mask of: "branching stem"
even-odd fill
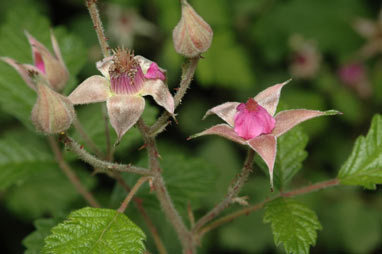
[[[79,158],[93,166],[95,168],[99,169],[115,171],[127,172],[134,173],[142,175],[150,175],[152,174],[148,169],[134,166],[129,164],[129,165],[122,164],[105,161],[99,159],[89,153],[81,146],[71,138],[64,133],[60,134],[60,140],[64,143],[66,147],[76,153]]]
[[[133,187],[128,194],[118,210],[118,212],[123,213],[124,213],[129,203],[139,189],[142,184],[147,181],[151,179],[152,178],[148,176],[144,176],[140,178],[139,178],[135,185]]]
[[[220,218],[200,229],[197,233],[199,240],[208,232],[226,223],[230,222],[239,217],[244,215],[248,215],[252,212],[256,211],[264,207],[265,204],[279,197],[292,197],[324,189],[330,187],[337,186],[340,182],[337,178],[321,182],[298,189],[283,193],[259,203],[245,208]]]

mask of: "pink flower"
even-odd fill
[[[117,49],[112,57],[108,57],[97,63],[97,68],[104,76],[97,75],[90,77],[80,84],[68,97],[73,104],[83,104],[106,101],[110,121],[118,136],[118,140],[138,121],[144,110],[145,102],[142,96],[151,95],[158,104],[166,109],[172,115],[174,111],[174,100],[167,87],[164,83],[166,79],[164,70],[159,68],[157,64],[141,56],[135,56],[132,52],[121,49]]]
[[[334,110],[330,110],[325,112],[315,110],[297,109],[281,111],[275,115],[276,110],[279,100],[281,90],[289,81],[269,87],[261,92],[253,98],[250,98],[247,103],[231,102],[227,102],[208,110],[204,118],[211,114],[216,114],[228,124],[218,124],[204,131],[189,137],[193,138],[205,135],[218,135],[243,145],[247,145],[257,152],[267,165],[269,172],[271,185],[273,189],[273,171],[277,150],[277,138],[291,129],[298,124],[309,119],[325,115],[332,115],[340,113]]]
[[[48,49],[27,32],[25,32],[30,44],[32,49],[32,53],[34,61],[34,65],[26,64],[21,64],[11,58],[5,57],[0,58],[6,62],[14,68],[21,76],[27,84],[29,86],[33,89],[37,91],[37,89],[34,83],[30,77],[29,72],[36,72],[42,77],[47,80],[51,88],[58,92],[62,91],[67,82],[69,78],[69,74],[66,68],[65,64],[61,55],[60,49],[55,36],[51,32],[51,40],[55,55],[52,55]]]

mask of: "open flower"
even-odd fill
[[[97,68],[104,76],[97,75],[90,77],[80,84],[69,96],[69,98],[73,104],[83,104],[106,101],[108,113],[111,123],[118,135],[118,140],[138,121],[144,110],[145,102],[142,96],[151,95],[156,102],[167,110],[172,115],[174,111],[174,100],[167,87],[164,82],[166,79],[164,70],[159,68],[157,64],[141,56],[136,56],[130,51],[122,49],[118,49],[114,52],[114,56],[108,57],[97,63]]]
[[[315,110],[297,109],[281,111],[275,115],[276,110],[279,100],[281,90],[284,85],[289,81],[269,87],[261,92],[253,98],[250,98],[246,103],[232,102],[227,102],[208,110],[204,118],[211,114],[216,114],[228,124],[218,124],[200,133],[194,135],[189,138],[193,138],[205,135],[218,135],[243,145],[247,145],[257,152],[267,165],[269,172],[271,185],[273,189],[273,171],[277,150],[277,138],[298,124],[309,119],[320,116],[338,114],[339,112],[332,110],[324,112]]]
[[[25,32],[30,44],[32,49],[32,53],[34,61],[34,65],[26,64],[21,64],[13,59],[6,57],[2,57],[1,59],[6,62],[18,71],[21,76],[24,80],[32,89],[37,90],[36,86],[30,77],[28,72],[37,72],[41,76],[48,81],[50,87],[59,93],[63,89],[67,82],[69,77],[69,74],[64,63],[63,59],[61,55],[60,49],[56,39],[53,33],[51,33],[51,41],[54,51],[55,55],[52,55],[48,49],[27,32]]]

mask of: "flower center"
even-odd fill
[[[110,67],[109,71],[111,84],[111,91],[117,94],[134,94],[138,92],[142,89],[144,81],[144,75],[140,66],[138,62],[134,58],[134,54],[132,51],[119,48],[114,51],[113,63]]]

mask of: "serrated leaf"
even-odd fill
[[[34,173],[57,167],[53,157],[49,151],[41,138],[34,136],[19,133],[19,138],[22,137],[22,142],[11,135],[7,134],[0,139],[0,190],[3,190],[18,182],[20,183]]]
[[[35,8],[26,4],[21,8],[15,8],[7,13],[5,24],[0,29],[0,55],[13,58],[21,63],[32,63],[31,48],[24,34],[25,29],[29,32],[50,49],[52,49],[50,39],[50,26],[48,20],[39,14]],[[0,61],[0,92],[3,96],[0,96],[0,104],[4,111],[15,117],[30,129],[34,129],[29,120],[32,107],[35,103],[36,95],[25,83],[14,69],[2,61]],[[75,83],[75,76],[85,62],[86,58],[86,51],[78,38],[68,34],[63,28],[59,28],[55,32],[62,54],[70,73],[70,80],[65,90],[71,89]]]
[[[50,218],[48,219],[39,219],[35,220],[34,225],[36,229],[36,230],[23,239],[22,243],[26,248],[26,252],[25,250],[24,254],[40,254],[44,246],[44,240],[47,236],[51,234],[51,229],[56,225],[64,219],[62,218]]]
[[[39,170],[30,175],[23,183],[9,190],[5,198],[5,203],[6,207],[21,218],[26,219],[33,219],[38,218],[46,214],[55,214],[69,209],[77,199],[84,202],[76,190],[56,164],[54,167]],[[95,186],[95,178],[90,176],[88,173],[81,171],[76,172],[82,183],[88,188]]]
[[[278,140],[278,148],[275,167],[274,174],[274,183],[276,187],[280,190],[284,188],[285,186],[302,167],[302,163],[308,155],[305,150],[308,140],[308,136],[305,134],[300,126],[297,126],[282,136]]]
[[[382,184],[382,115],[374,115],[369,131],[366,137],[360,136],[356,141],[350,156],[341,168],[338,175],[338,178],[342,184],[351,185],[360,185],[369,189],[375,189],[375,184]]]
[[[145,235],[141,229],[137,226],[125,215],[114,210],[109,209],[93,208],[88,207],[73,212],[69,215],[67,220],[52,229],[52,234],[45,239],[45,245],[43,251],[44,254],[52,253],[56,254],[63,253],[75,253],[79,254],[84,253],[88,254],[93,253],[112,254],[117,253],[122,254],[126,253],[131,254],[141,254],[145,249],[143,242]]]
[[[284,198],[280,197],[266,204],[265,207],[264,223],[271,223],[271,226],[275,242],[277,246],[283,244],[286,253],[301,254],[308,254],[309,252],[310,245],[315,245],[317,236],[317,231],[322,229],[315,212],[291,198]]]

